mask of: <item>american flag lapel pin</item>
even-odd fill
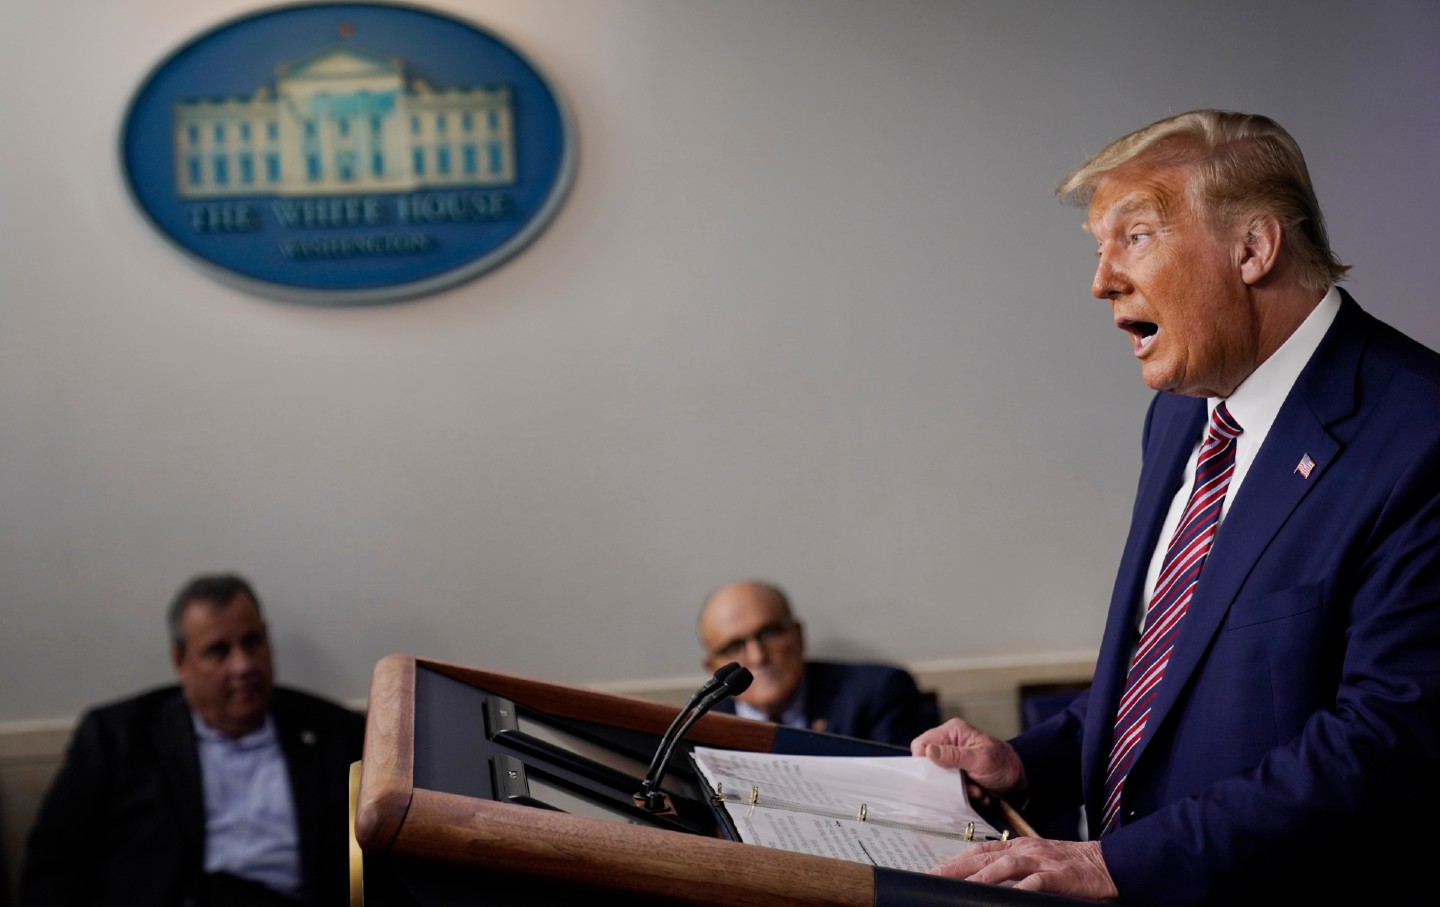
[[[1304,453],[1301,458],[1294,471],[1298,473],[1305,479],[1308,479],[1316,465],[1308,453]]]

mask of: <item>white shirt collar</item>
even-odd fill
[[[1255,369],[1228,398],[1209,398],[1207,412],[1211,414],[1221,401],[1243,429],[1236,446],[1236,469],[1225,504],[1227,511],[1243,478],[1300,374],[1308,363],[1338,314],[1341,303],[1339,291],[1333,285],[1304,321],[1278,349]]]
[[[782,712],[778,723],[789,726],[800,727],[806,727],[806,717],[804,709],[805,697],[805,683],[802,679],[800,687]],[[736,698],[735,703],[735,714],[739,717],[768,721],[769,717],[766,713]]]
[[[1243,430],[1236,443],[1234,472],[1222,504],[1221,520],[1228,514],[1251,464],[1269,432],[1286,398],[1336,318],[1340,308],[1340,294],[1333,286],[1290,337],[1268,358],[1255,369],[1228,398],[1209,398],[1207,402],[1209,416],[1222,401]],[[1158,539],[1170,540],[1184,511],[1194,477],[1198,455],[1207,427],[1195,439],[1181,485],[1177,488]],[[1163,564],[1168,541],[1162,541],[1155,546],[1148,569],[1139,610],[1143,617],[1146,602],[1150,601]]]
[[[227,742],[238,748],[248,748],[269,745],[277,740],[277,730],[272,716],[267,713],[261,726],[239,738],[234,739],[230,738],[211,726],[195,710],[190,711],[196,735],[201,741],[206,743]]]

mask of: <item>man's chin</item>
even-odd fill
[[[271,698],[268,693],[257,692],[253,693],[239,693],[233,696],[229,703],[229,710],[230,714],[240,719],[257,721],[262,718],[268,710]]]
[[[769,713],[773,713],[784,708],[787,703],[787,698],[778,694],[778,691],[769,689],[754,690],[753,685],[751,692],[757,694],[741,697],[746,704],[758,710]]]
[[[1153,391],[1169,391],[1173,389],[1174,381],[1172,375],[1158,366],[1150,366],[1142,362],[1142,379],[1147,387]]]

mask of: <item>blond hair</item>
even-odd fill
[[[1056,186],[1055,195],[1063,201],[1082,206],[1088,205],[1100,180],[1111,171],[1135,162],[1195,169],[1189,184],[1192,204],[1214,230],[1261,212],[1273,215],[1281,225],[1285,247],[1295,265],[1297,280],[1307,289],[1322,293],[1349,270],[1330,249],[1327,232],[1299,144],[1278,124],[1266,116],[1207,109],[1172,115],[1116,140],[1072,171]]]

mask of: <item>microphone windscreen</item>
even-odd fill
[[[737,696],[747,690],[753,681],[753,673],[745,668],[740,667],[731,673],[724,678],[723,683],[730,696]]]

